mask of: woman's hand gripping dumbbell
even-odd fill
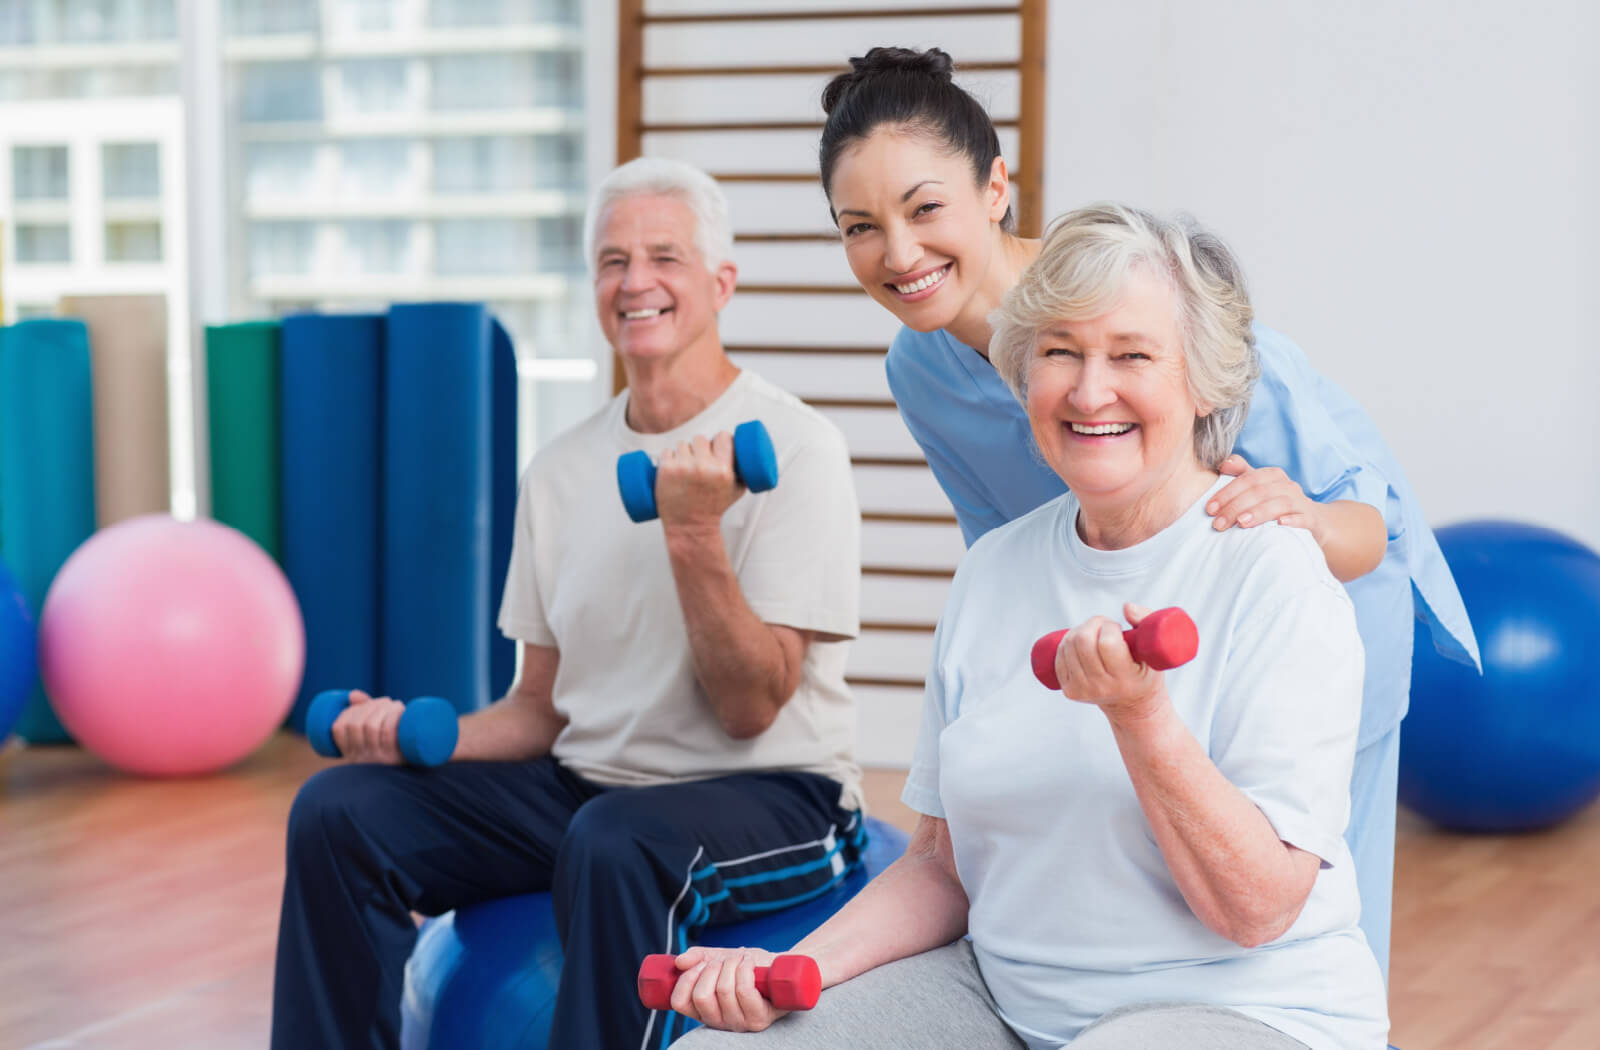
[[[447,701],[437,697],[419,697],[405,704],[396,727],[396,745],[403,760],[412,765],[428,767],[439,765],[449,760],[455,749],[458,737],[457,713]],[[327,757],[342,757],[342,751],[335,739],[334,724],[352,703],[352,690],[328,690],[318,694],[308,708],[306,726],[307,738],[314,750]],[[363,693],[354,699],[357,705],[374,702]]]
[[[762,492],[774,488],[778,481],[778,467],[774,448],[770,437],[762,422],[753,420],[740,424],[732,434],[732,455],[735,478],[752,492]],[[656,494],[657,466],[643,450],[625,453],[617,460],[617,482],[624,507],[630,518],[637,523],[652,520],[659,516]]]
[[[788,954],[775,957],[770,966],[755,966],[754,971],[755,989],[778,1010],[809,1010],[815,1007],[821,991],[820,971],[815,961],[810,956]],[[683,971],[677,967],[675,955],[655,954],[646,957],[638,972],[638,992],[642,1003],[651,1010],[670,1009],[673,992]]]
[[[1198,632],[1193,620],[1181,608],[1169,607],[1149,613],[1135,626],[1124,631],[1123,638],[1134,660],[1153,670],[1164,671],[1181,665],[1193,659],[1198,649]],[[1060,690],[1062,686],[1056,671],[1057,657],[1062,641],[1071,629],[1064,629],[1049,633],[1039,638],[1032,647],[1031,662],[1034,674],[1043,685],[1053,690]]]

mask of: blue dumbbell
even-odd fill
[[[398,744],[402,755],[409,764],[427,767],[436,766],[450,760],[458,740],[457,713],[447,700],[436,697],[419,697],[407,703],[398,726]],[[326,757],[341,757],[341,753],[332,735],[332,725],[349,704],[349,690],[328,690],[318,694],[309,706],[306,724],[308,741],[316,752]]]
[[[733,432],[735,475],[752,492],[762,492],[774,488],[778,481],[778,468],[775,451],[768,431],[759,420],[741,423]],[[643,450],[627,453],[619,457],[617,464],[617,481],[625,510],[634,522],[654,520],[658,515],[654,491],[657,468]]]

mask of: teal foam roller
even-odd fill
[[[413,766],[432,767],[447,762],[454,753],[459,733],[457,714],[450,702],[438,697],[419,697],[407,703],[398,727],[398,745],[404,759]],[[349,704],[349,690],[329,690],[318,693],[308,709],[306,723],[307,738],[314,750],[325,757],[343,757],[332,735],[333,724]]]

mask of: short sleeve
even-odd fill
[[[1325,503],[1347,499],[1372,505],[1384,515],[1391,539],[1403,528],[1398,502],[1392,499],[1388,478],[1349,438],[1322,397],[1318,377],[1298,347],[1281,334],[1259,326],[1254,330],[1262,372],[1235,450],[1254,466],[1276,466],[1284,470],[1314,501]]]
[[[940,739],[951,719],[943,675],[940,671],[943,627],[942,623],[935,635],[932,664],[926,678],[925,694],[919,731],[912,762],[901,797],[905,804],[919,813],[941,819],[946,817],[939,790],[940,762]]]
[[[842,437],[824,422],[815,425],[831,428],[817,433],[781,464],[778,486],[753,498],[761,501],[750,518],[751,542],[737,569],[741,590],[752,611],[764,622],[850,639],[859,634],[860,576],[860,517],[848,453]]]
[[[553,647],[557,643],[546,616],[538,586],[536,559],[534,513],[535,499],[533,473],[530,469],[524,475],[519,489],[510,559],[498,619],[498,626],[504,635],[513,640],[535,645]]]
[[[969,477],[949,451],[937,427],[930,424],[923,416],[924,411],[936,404],[948,409],[948,396],[941,391],[929,390],[924,378],[901,362],[905,356],[914,352],[905,344],[909,334],[904,329],[893,342],[885,362],[887,382],[905,425],[923,453],[932,473],[951,504],[968,547],[989,531],[1006,523],[1007,517],[992,502],[975,480]]]
[[[1350,601],[1332,580],[1311,582],[1286,599],[1256,611],[1234,631],[1227,659],[1227,692],[1212,725],[1211,754],[1220,771],[1265,814],[1282,840],[1321,857],[1326,866],[1339,856],[1350,810],[1350,783],[1361,713],[1364,658]]]

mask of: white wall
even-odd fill
[[[1350,390],[1370,411],[1408,472],[1434,524],[1476,517],[1512,517],[1560,528],[1600,549],[1600,225],[1600,61],[1600,20],[1588,0],[1537,0],[1529,4],[1404,0],[1322,4],[1261,0],[1198,4],[1176,0],[1120,0],[1116,4],[1055,3],[1050,12],[1046,206],[1051,214],[1099,197],[1190,211],[1224,236],[1243,258],[1261,320],[1297,339],[1320,369]]]

